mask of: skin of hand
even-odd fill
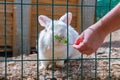
[[[106,35],[105,35],[103,31],[102,33],[100,29],[96,30],[98,29],[95,30],[91,28],[89,28],[85,30],[76,40],[73,46],[74,48],[78,50],[82,53],[88,55],[92,54],[94,52],[100,47],[103,42]],[[94,26],[96,25],[93,25],[90,27]]]
[[[84,54],[89,55],[96,51],[102,44],[106,36],[110,33],[116,30],[120,29],[120,3],[118,3],[118,5],[114,8],[107,14],[101,19],[96,23],[89,27],[83,32],[82,33],[76,40],[73,45],[73,47],[79,51]]]

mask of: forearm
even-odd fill
[[[120,29],[120,3],[108,13],[96,23],[94,28],[97,29],[98,29],[106,34],[106,35],[109,34],[109,33],[114,31]]]

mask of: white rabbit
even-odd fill
[[[52,63],[53,53],[53,38],[54,40],[54,59],[67,59],[67,43],[65,42],[67,39],[67,30],[68,32],[68,46],[69,44],[68,49],[69,47],[68,52],[68,57],[71,58],[72,56],[72,54],[79,52],[73,48],[72,45],[77,37],[78,37],[78,34],[70,25],[72,18],[72,13],[69,12],[64,15],[58,20],[54,20],[52,21],[51,19],[44,15],[40,15],[38,18],[39,22],[45,29],[44,29],[39,33],[38,44],[38,49],[39,59],[41,60],[41,64],[40,69],[45,69]],[[60,67],[64,67],[64,60],[54,60],[56,64],[56,66]],[[54,36],[58,36],[58,40],[57,38],[56,40]],[[54,31],[52,31],[53,29],[54,26]],[[53,36],[53,33],[55,35]],[[68,26],[68,30],[67,28]],[[62,40],[63,38],[63,42]],[[49,62],[48,60],[49,58]],[[43,60],[45,61],[42,61]]]

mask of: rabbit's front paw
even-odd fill
[[[41,66],[39,67],[40,71],[42,69],[46,69],[47,68],[49,63],[51,62],[47,61],[41,61]]]

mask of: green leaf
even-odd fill
[[[67,39],[65,38],[63,38],[57,35],[54,36],[55,40],[57,40],[65,44],[67,44]]]

